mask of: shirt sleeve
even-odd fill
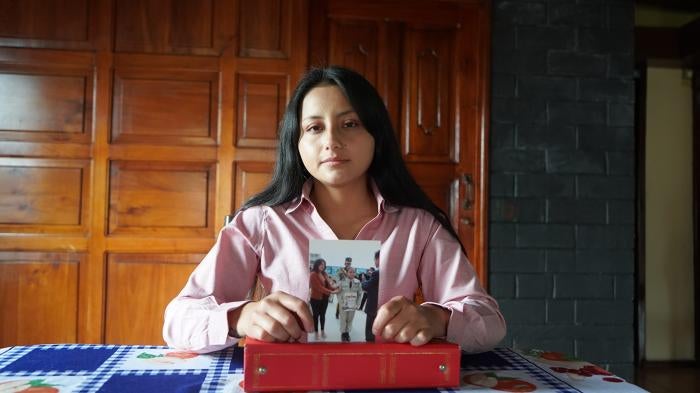
[[[437,305],[445,308],[451,312],[447,328],[447,340],[459,344],[463,350],[472,353],[488,351],[497,345],[506,334],[506,324],[495,299],[488,295],[481,285],[471,264],[462,250],[458,241],[438,222],[434,221],[432,229],[422,257],[419,272],[423,293],[427,304]]]
[[[166,342],[170,347],[201,353],[216,351],[234,344],[239,340],[230,336],[227,315],[229,311],[239,308],[248,302],[249,293],[253,287],[258,270],[264,216],[262,208],[253,208],[239,212],[229,224],[221,230],[213,247],[192,273],[183,289],[166,307],[163,335]]]

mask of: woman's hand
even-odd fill
[[[450,314],[449,310],[433,305],[418,305],[401,296],[396,296],[379,308],[372,329],[374,335],[380,336],[387,341],[393,341],[401,343],[409,342],[415,346],[423,345],[435,337],[445,337]]]
[[[258,301],[249,303],[229,314],[229,326],[234,327],[238,336],[243,337],[249,337],[267,342],[278,341],[282,342],[299,340],[305,332],[310,332],[314,331],[313,319],[307,303],[298,298],[283,292],[275,292]]]

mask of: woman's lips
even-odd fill
[[[332,158],[329,158],[321,161],[321,164],[335,165],[339,165],[345,163],[349,161],[348,159],[344,159],[336,157]]]

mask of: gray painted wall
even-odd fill
[[[490,195],[490,291],[498,299],[510,329],[503,345],[519,348],[539,348],[561,351],[607,367],[624,378],[633,378],[634,344],[634,306],[635,172],[633,49],[634,11],[632,0],[493,0]]]

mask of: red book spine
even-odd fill
[[[267,343],[247,338],[244,352],[244,378],[243,387],[247,391],[320,390],[418,388],[425,387],[459,387],[460,359],[460,348],[455,344],[440,342],[432,342],[419,347],[414,347],[408,344],[384,343]]]

